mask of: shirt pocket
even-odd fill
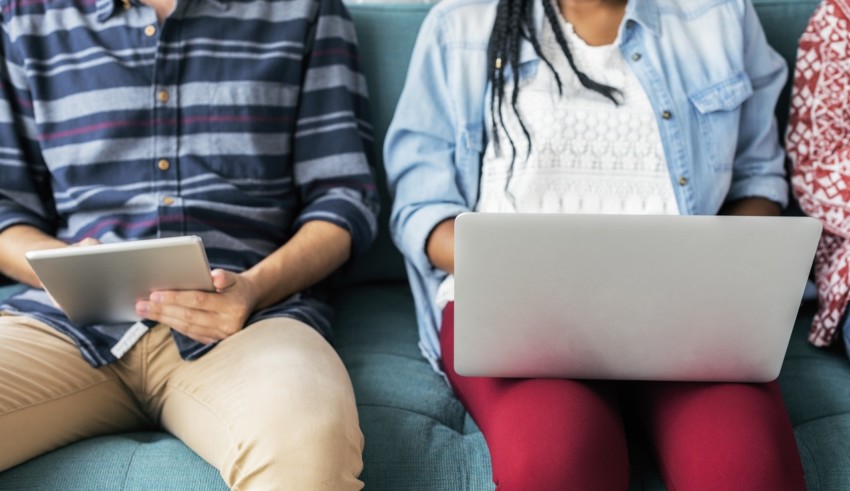
[[[731,169],[735,159],[738,137],[742,104],[754,93],[749,77],[742,72],[724,80],[693,92],[689,98],[697,113],[698,134],[701,146],[713,169],[720,171],[727,171]]]
[[[210,152],[208,163],[210,169],[222,176],[253,179],[281,179],[290,177],[289,160],[291,151],[294,111],[287,108],[285,92],[274,87],[258,87],[246,84],[242,86],[230,85],[216,88],[211,95],[206,124]]]

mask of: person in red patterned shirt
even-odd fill
[[[850,0],[823,0],[812,16],[800,40],[791,103],[791,110],[786,139],[787,151],[792,163],[791,182],[794,194],[805,213],[822,221],[825,226],[815,260],[815,278],[817,286],[819,309],[814,318],[809,337],[810,343],[822,347],[829,346],[838,338],[850,297]],[[850,355],[850,321],[844,325],[846,347]]]

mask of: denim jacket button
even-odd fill
[[[663,111],[661,115],[663,119],[668,120],[672,118],[672,114],[670,111],[666,110],[664,111]]]
[[[681,186],[683,186],[687,185],[689,181],[687,177],[683,176],[680,176],[678,180],[678,184]]]
[[[641,59],[642,55],[639,53],[634,53],[632,56],[632,60],[634,61],[638,61]]]

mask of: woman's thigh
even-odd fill
[[[756,490],[805,490],[802,467],[792,427],[786,411],[778,383],[774,381],[766,384],[663,382],[633,383],[629,391],[630,399],[639,411],[655,447],[662,475],[669,488],[693,490],[741,489]]]
[[[459,376],[454,370],[453,327],[453,304],[449,304],[444,313],[441,335],[443,366],[456,394],[481,429],[490,451],[493,470],[493,479],[499,491],[518,489],[552,490],[575,489],[625,489],[628,484],[628,457],[615,383],[554,379],[514,379]]]

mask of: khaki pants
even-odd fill
[[[197,361],[182,361],[166,326],[156,326],[117,363],[96,370],[86,363],[70,338],[28,317],[0,317],[0,472],[55,448],[92,436],[160,426],[180,439],[219,471],[225,481],[232,489],[257,490],[361,489],[363,437],[361,433],[350,378],[336,353],[312,327],[288,318],[265,319],[227,339]]]

